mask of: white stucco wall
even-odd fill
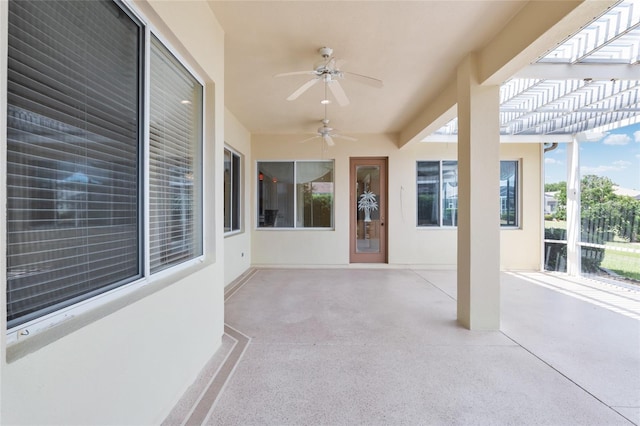
[[[251,194],[248,183],[252,182],[251,137],[248,131],[229,110],[225,110],[225,144],[241,156],[241,167],[242,173],[240,185],[242,189],[241,196],[241,232],[226,235],[224,239],[224,267],[225,285],[227,285],[247,270],[251,265],[251,207]]]
[[[222,187],[212,183],[222,181],[221,163],[224,131],[224,34],[206,2],[158,2],[139,2],[138,6],[166,40],[181,54],[206,82],[204,185],[205,258],[202,262],[178,273],[169,273],[162,280],[151,281],[133,294],[74,318],[26,340],[7,347],[5,313],[3,319],[0,369],[2,395],[0,424],[120,424],[159,424],[220,345],[223,328],[223,296],[224,272],[221,260],[223,249],[222,220]],[[6,25],[1,25],[0,57],[7,58]],[[6,271],[3,263],[0,274],[2,306],[6,304]],[[6,22],[7,2],[0,0],[0,22]],[[2,68],[0,90],[6,90],[6,74]],[[6,248],[5,232],[0,232],[1,247]],[[6,199],[4,183],[0,188],[0,199]],[[6,97],[1,93],[2,109],[6,111]],[[5,132],[6,121],[3,116],[1,130]],[[2,176],[7,172],[2,159]],[[4,230],[4,216],[1,221]]]
[[[544,181],[542,173],[542,144],[501,144],[501,157],[506,160],[521,160],[521,170],[520,227],[516,229],[503,229],[501,233],[501,270],[539,270],[542,263],[543,215],[543,206],[542,201],[543,197]]]
[[[356,135],[358,142],[336,140],[336,145],[323,152],[319,139],[302,144],[297,143],[305,136],[297,135],[254,135],[252,139],[251,190],[253,195],[251,201],[252,259],[255,266],[297,266],[314,265],[345,266],[349,264],[349,157],[388,157],[388,259],[389,265],[454,269],[456,265],[456,228],[416,227],[416,160],[456,160],[458,146],[454,143],[419,143],[398,150],[393,135]],[[308,160],[322,158],[335,160],[335,230],[316,230],[256,229],[256,162],[264,160]],[[501,144],[501,158],[507,160],[520,160],[522,170],[521,183],[524,194],[521,211],[521,227],[517,229],[502,229],[501,269],[537,270],[540,264],[540,192],[541,188],[539,144]]]

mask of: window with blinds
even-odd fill
[[[240,176],[241,160],[240,155],[230,150],[225,148],[224,153],[224,231],[228,233],[241,230],[240,198],[241,189]]]
[[[143,30],[140,24],[116,4],[110,1],[72,2],[46,2],[10,1],[8,36],[7,201],[7,319],[10,328],[136,279],[142,275],[141,247],[140,158],[140,99]]]
[[[165,48],[157,38],[151,37],[150,86],[149,187],[150,269],[153,273],[202,255],[202,192],[201,188],[202,174],[202,87],[183,65]]]

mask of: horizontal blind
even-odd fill
[[[11,1],[9,6],[7,178],[7,318],[9,328],[108,290],[140,276],[139,211],[139,99],[141,27],[111,1],[45,2]]]
[[[201,193],[202,169],[202,87],[197,81],[162,44],[157,38],[152,37],[151,45],[150,74],[149,198],[150,270],[155,272],[196,257],[202,254],[202,197]]]

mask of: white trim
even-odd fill
[[[546,134],[542,134],[538,135],[499,135],[500,143],[538,143],[542,144],[555,142],[562,143],[570,143],[573,139],[573,135],[567,134],[560,134],[556,135]],[[457,143],[458,139],[457,134],[446,135],[440,134],[431,134],[420,141],[424,143]]]
[[[144,252],[142,257],[143,261],[143,277],[150,277],[150,263],[148,254],[151,248],[150,237],[150,221],[145,219],[145,213],[150,212],[150,190],[149,186],[150,174],[148,165],[150,160],[150,130],[148,124],[150,121],[150,85],[151,39],[151,35],[149,27],[145,25],[144,34],[144,82],[142,90],[144,90],[143,99],[143,121],[143,141],[142,145],[143,149],[142,158],[140,164],[142,168],[142,176],[143,180],[141,190],[143,194],[142,213],[143,238],[142,245]]]
[[[552,80],[563,80],[574,79],[581,80],[585,79],[609,81],[613,79],[620,80],[639,80],[637,66],[629,64],[613,63],[606,64],[599,61],[598,63],[577,63],[573,64],[540,62],[531,64],[514,74],[513,78]]]
[[[319,231],[335,231],[335,201],[336,197],[335,190],[336,186],[335,165],[335,159],[306,159],[302,160],[288,159],[278,160],[280,159],[268,159],[266,160],[254,160],[255,164],[255,174],[254,178],[256,183],[255,198],[255,206],[254,217],[256,221],[253,228],[254,231],[297,231],[295,232],[312,230]],[[295,188],[297,176],[297,163],[310,163],[312,162],[323,162],[332,164],[333,180],[331,219],[332,226],[328,227],[298,227],[295,215],[297,211],[297,195],[295,192]],[[259,227],[260,218],[259,209],[259,173],[258,162],[266,163],[270,162],[279,163],[294,163],[293,173],[294,195],[294,214],[292,227]]]
[[[162,31],[157,28],[150,19],[148,19],[144,13],[140,11],[140,10],[133,0],[111,0],[114,1],[119,2],[137,17],[141,22],[145,28],[145,33],[149,32],[155,36],[163,45],[187,70],[204,88],[205,84],[202,76],[195,69],[191,63],[181,55],[179,53],[168,40],[164,35]],[[150,43],[150,39],[147,37],[146,44]]]
[[[566,204],[567,242],[567,274],[573,276],[579,276],[581,273],[581,251],[579,247],[581,222],[580,215],[580,174],[579,170],[580,166],[579,144],[577,140],[567,146],[567,199]]]
[[[0,313],[2,317],[2,329],[0,332],[0,355],[4,357],[5,353],[4,349],[7,343],[7,324],[6,322],[7,314],[7,234],[6,230],[7,218],[6,208],[7,182],[7,146],[6,142],[7,128],[8,58],[8,1],[0,1],[0,117],[0,135],[4,136],[5,143],[0,144],[0,186],[3,190],[4,196],[2,202],[3,208],[0,209],[0,240],[2,245],[2,249],[0,255],[0,279],[1,283],[0,288],[1,293],[0,298],[1,302]]]
[[[456,162],[456,167],[459,160],[443,159],[437,159],[425,160],[417,159],[415,162],[415,172],[414,176],[416,181],[416,188],[415,229],[419,230],[424,229],[457,229],[458,225],[447,225],[443,223],[444,219],[444,193],[443,166],[443,162]],[[422,162],[439,162],[439,186],[438,191],[439,197],[438,201],[439,207],[439,211],[438,224],[428,225],[418,225],[418,206],[417,202],[418,186],[417,178],[418,164]],[[517,166],[516,185],[517,185],[516,198],[516,225],[500,225],[500,230],[518,230],[522,229],[523,206],[523,171],[522,171],[524,159],[510,157],[502,158],[499,159],[500,163],[506,161],[516,162]],[[499,212],[501,205],[498,205]],[[501,202],[500,195],[498,200]]]
[[[233,168],[233,155],[237,156],[239,160],[239,165],[240,169],[238,173],[238,180],[240,181],[234,184],[232,179],[232,193],[233,189],[236,185],[239,192],[238,197],[238,211],[239,229],[232,229],[226,232],[223,225],[223,233],[225,238],[237,234],[243,233],[245,228],[244,225],[244,173],[245,165],[244,156],[225,142],[223,149],[223,162],[224,160],[224,151],[228,151],[232,154],[231,163]],[[224,197],[224,188],[223,190],[223,199]],[[224,207],[224,198],[223,200],[223,209]],[[233,175],[233,169],[232,170],[232,177]],[[224,177],[223,179],[223,185],[224,183]],[[224,165],[223,170],[224,172]]]

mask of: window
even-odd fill
[[[149,171],[150,225],[150,267],[152,273],[193,258],[202,254],[201,180],[202,124],[202,87],[195,79],[154,36],[151,43],[150,116],[150,158]]]
[[[241,189],[240,174],[240,156],[236,153],[226,148],[224,151],[224,231],[227,232],[239,231],[241,229],[240,198]]]
[[[9,6],[7,185],[7,319],[9,328],[132,280],[141,276],[139,148],[140,101],[138,91],[141,72],[141,27],[113,2],[27,2],[11,1]]]
[[[293,161],[289,162],[258,162],[258,227],[297,228],[333,228],[333,204],[334,182],[333,171],[334,167],[332,161]]]
[[[518,161],[500,161],[500,222],[501,226],[506,226],[513,227],[517,226],[517,211],[518,189]]]
[[[457,161],[418,161],[417,166],[417,226],[457,226],[458,212],[458,184]],[[518,226],[518,214],[517,210],[518,202],[518,161],[500,161],[500,220],[501,226],[510,227]]]
[[[117,2],[102,0],[87,2],[9,2],[8,37],[7,166],[7,328],[11,329],[139,279],[145,275],[145,263],[153,272],[202,254],[201,196],[202,88],[155,38],[151,43],[149,125],[143,121],[145,27]],[[149,218],[151,253],[144,253],[143,218]],[[145,213],[143,175],[145,169],[149,170],[149,211]],[[144,163],[144,130],[147,125],[150,133],[149,164]]]

